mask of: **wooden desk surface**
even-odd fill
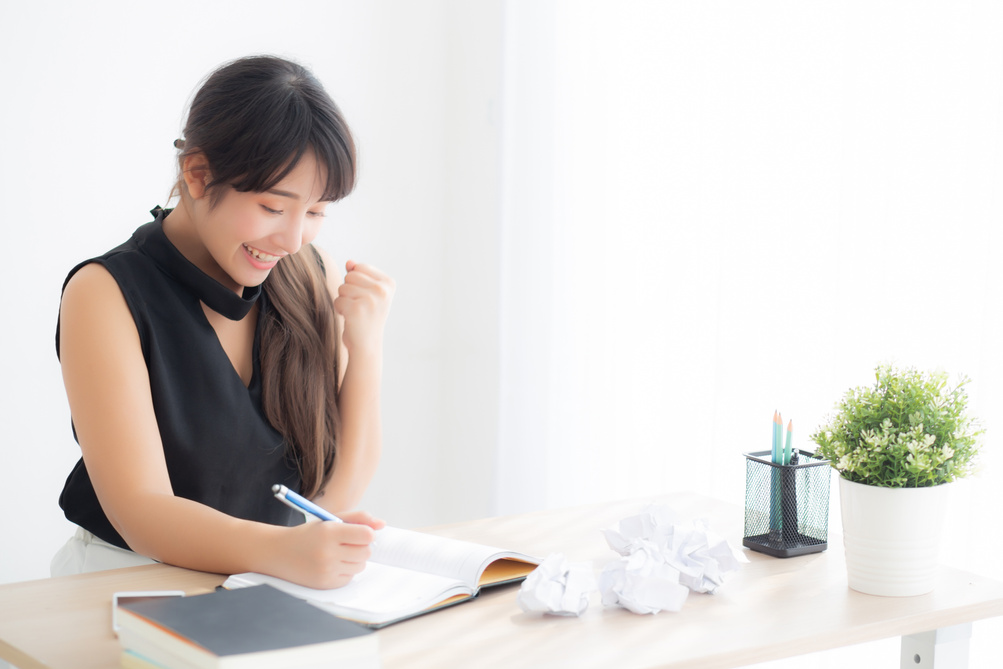
[[[953,625],[1003,615],[1003,583],[944,567],[934,592],[919,597],[893,598],[867,596],[848,589],[840,539],[830,537],[830,549],[823,553],[781,560],[746,550],[750,562],[714,595],[691,594],[681,612],[639,616],[618,608],[604,608],[597,593],[582,618],[525,615],[515,603],[517,585],[489,591],[474,601],[382,629],[379,633],[383,667],[583,667],[587,666],[721,668],[738,666]],[[36,667],[117,667],[119,647],[110,630],[110,595],[117,590],[182,589],[191,594],[207,592],[223,581],[221,576],[156,565],[0,586],[0,657],[24,669]],[[488,519],[431,528],[432,533],[521,550],[542,556],[560,551],[573,561],[592,561],[597,572],[614,557],[599,531],[641,510],[647,501],[630,501]],[[737,546],[741,545],[742,509],[689,493],[659,498],[688,516],[708,518],[712,528]]]

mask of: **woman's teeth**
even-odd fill
[[[268,254],[253,248],[245,244],[244,247],[250,255],[263,262],[273,262],[278,260],[282,257]]]

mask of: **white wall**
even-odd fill
[[[507,29],[506,111],[503,272],[503,382],[497,497],[501,509],[523,510],[692,490],[743,505],[746,451],[767,450],[767,424],[776,408],[794,421],[796,446],[813,451],[809,437],[848,388],[873,382],[873,366],[884,361],[971,376],[970,409],[986,426],[981,473],[955,487],[942,554],[945,563],[998,577],[1002,543],[998,511],[1003,500],[1003,321],[1001,241],[1003,162],[1003,5],[993,0],[896,2],[860,0],[810,4],[799,0],[670,2],[655,0],[539,0],[512,3]],[[785,667],[891,666],[898,642],[776,664]],[[972,666],[996,666],[1003,618],[976,624]],[[841,550],[838,497],[833,476],[830,550]]]
[[[1000,270],[1003,88],[1003,8],[991,1],[813,4],[780,0],[766,3],[542,0],[512,3],[506,38],[508,69],[502,306],[516,318],[503,320],[503,430],[508,430],[499,453],[499,505],[534,508],[690,487],[741,503],[744,492],[744,452],[764,449],[765,427],[776,408],[793,421],[799,447],[814,448],[808,438],[847,388],[872,382],[874,365],[887,361],[970,376],[971,410],[987,427],[980,496],[999,489],[1001,434]]]
[[[398,287],[386,337],[384,393],[385,456],[363,506],[401,526],[416,526],[486,515],[491,490],[473,482],[491,456],[497,417],[497,366],[490,361],[497,326],[495,254],[497,185],[493,127],[500,76],[501,2],[466,3],[441,0],[362,2],[330,1],[252,2],[64,2],[4,3],[0,9],[0,58],[8,64],[0,92],[0,202],[5,203],[0,225],[8,259],[0,266],[0,281],[6,288],[0,356],[0,529],[0,582],[47,577],[49,558],[71,531],[56,503],[64,479],[78,457],[52,342],[62,280],[73,264],[115,246],[149,218],[148,209],[165,200],[174,176],[172,140],[178,136],[186,103],[201,78],[223,61],[253,53],[277,53],[310,65],[349,118],[360,147],[361,177],[355,194],[333,208],[319,240],[340,262],[350,257],[379,265],[396,278]]]

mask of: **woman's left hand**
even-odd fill
[[[383,333],[395,289],[395,281],[375,267],[350,260],[346,262],[346,273],[343,283],[338,287],[337,296],[333,301],[335,310],[344,320],[342,339],[350,357],[357,352],[371,351],[375,352],[381,350]]]

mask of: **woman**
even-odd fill
[[[378,521],[361,512],[351,513],[375,472],[381,448],[379,403],[383,332],[394,289],[393,281],[373,267],[348,260],[343,281],[328,256],[312,245],[329,205],[347,195],[355,185],[355,144],[338,108],[307,69],[274,57],[253,57],[232,62],[210,75],[194,98],[179,149],[178,205],[172,210],[154,209],[155,221],[140,227],[128,242],[71,270],[64,286],[56,341],[81,458],[68,478],[59,502],[68,518],[81,528],[53,560],[54,575],[155,560],[214,573],[262,572],[312,587],[338,587],[363,569]],[[271,497],[272,484],[285,484],[348,522],[309,523]]]

